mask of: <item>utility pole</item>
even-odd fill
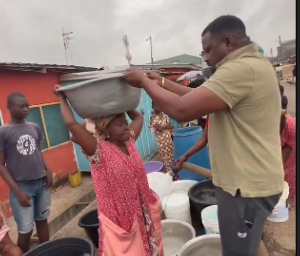
[[[64,32],[64,30],[62,27],[62,33],[64,48],[65,52],[65,56],[67,65],[69,65],[68,60],[67,50],[69,47],[69,43],[72,38],[69,35],[73,34],[73,32]]]
[[[147,39],[145,40],[148,41],[150,40],[150,44],[151,54],[151,58],[152,70],[153,68],[153,56],[152,41],[152,36],[150,35],[151,36]]]
[[[126,55],[125,55],[128,62],[129,67],[131,65],[132,57],[129,51],[129,42],[127,36],[125,36],[127,35],[123,36],[123,41],[126,51]]]
[[[273,49],[271,47],[271,56],[273,59]]]

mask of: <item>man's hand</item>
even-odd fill
[[[51,171],[49,170],[47,170],[46,175],[46,184],[47,188],[48,188],[52,187],[53,183],[53,176]]]
[[[29,195],[22,191],[19,191],[18,195],[17,193],[17,197],[19,204],[23,207],[27,207],[31,206],[31,201]]]
[[[135,69],[128,72],[123,78],[125,82],[134,87],[138,88],[142,88],[142,81],[147,78],[145,73],[139,70]]]
[[[157,84],[161,85],[162,79],[162,75],[161,77],[158,73],[152,72],[148,72],[147,75],[148,78],[155,81]]]

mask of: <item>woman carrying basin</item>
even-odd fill
[[[99,244],[99,255],[120,255],[163,256],[161,239],[160,206],[157,195],[150,189],[148,184],[143,161],[139,155],[135,145],[135,141],[140,134],[143,123],[143,117],[135,110],[126,113],[132,121],[129,125],[126,120],[126,114],[122,113],[113,116],[103,117],[95,121],[96,131],[93,135],[85,127],[76,121],[64,95],[57,92],[60,86],[58,85],[54,87],[54,92],[59,97],[61,105],[61,113],[66,125],[73,136],[72,140],[81,147],[82,151],[91,163],[91,169],[92,177],[97,199],[100,225]]]

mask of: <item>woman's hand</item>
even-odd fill
[[[46,175],[46,184],[47,188],[51,188],[53,185],[53,176],[51,170],[47,170]]]
[[[58,90],[59,89],[61,88],[61,85],[57,84],[56,85],[55,84],[53,88],[53,92],[57,97],[59,93]]]
[[[65,99],[65,97],[64,93],[58,91],[59,88],[60,90],[61,86],[62,85],[57,84],[56,85],[55,84],[53,88],[53,92],[56,96],[60,97],[58,96],[63,96]]]
[[[188,161],[188,157],[184,155],[184,156],[180,158],[177,162],[175,166],[180,169],[182,169],[183,163]]]
[[[164,129],[164,127],[158,124],[156,124],[152,126],[159,132],[162,132]]]
[[[143,72],[139,70],[135,69],[128,72],[123,78],[125,82],[132,86],[137,88],[141,88],[143,87],[143,83],[142,83],[144,79],[147,79],[146,74]]]

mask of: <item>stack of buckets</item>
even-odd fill
[[[274,222],[283,222],[288,220],[289,216],[289,207],[287,203],[287,201],[289,194],[289,188],[288,184],[284,181],[284,190],[279,201],[275,207],[272,214],[268,217],[268,220]],[[218,207],[217,205],[213,205],[203,209],[201,213],[202,222],[205,229],[205,233],[208,234],[219,234],[218,212]]]
[[[187,223],[191,224],[191,218],[190,207],[189,198],[186,191],[183,189],[180,188],[176,189],[170,194],[163,199],[162,204],[165,215],[167,219],[173,219],[183,221]]]
[[[204,227],[205,231],[205,234],[219,234],[218,212],[218,206],[216,205],[211,205],[213,206],[209,206],[203,209],[201,213],[202,223]]]

